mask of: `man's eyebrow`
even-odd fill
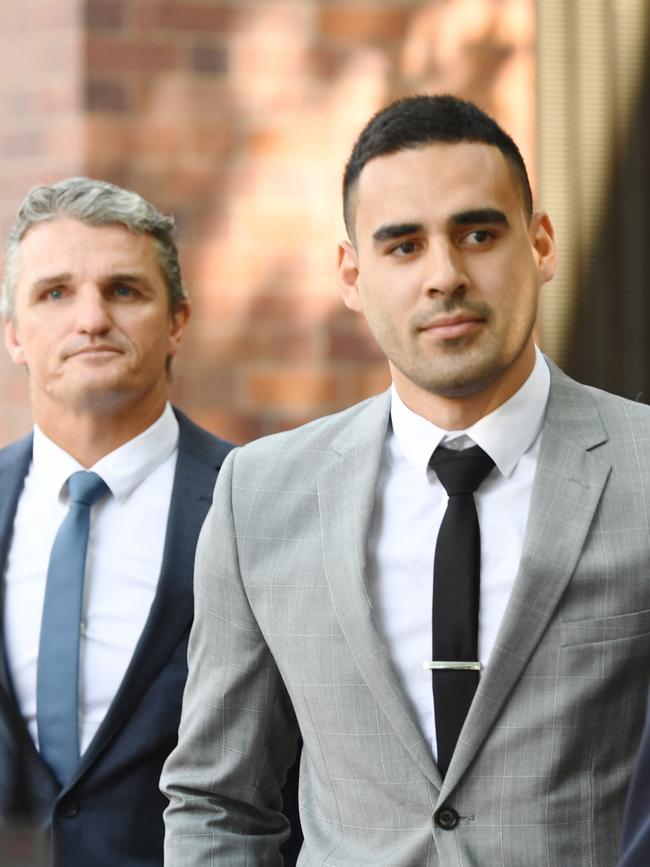
[[[402,223],[400,224],[389,224],[382,226],[375,231],[372,236],[374,242],[378,243],[391,240],[422,231],[423,225],[419,223]]]
[[[145,274],[134,272],[116,272],[108,275],[101,281],[108,284],[113,284],[117,282],[137,283],[146,287],[151,287],[151,282]]]
[[[145,288],[150,288],[152,284],[148,277],[144,273],[130,272],[112,272],[99,280],[102,285],[112,285],[121,282],[136,284]],[[60,272],[60,273],[42,277],[35,280],[31,287],[34,292],[44,291],[58,285],[73,282],[74,278],[71,272]]]
[[[450,221],[452,224],[460,226],[476,224],[484,224],[488,223],[495,224],[508,225],[508,220],[505,213],[497,209],[489,208],[481,208],[460,212],[451,216]]]
[[[32,288],[36,291],[43,290],[62,283],[68,283],[71,279],[71,274],[68,272],[61,272],[61,273],[40,278],[33,282]]]

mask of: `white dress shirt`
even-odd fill
[[[85,751],[100,724],[122,680],[150,610],[160,573],[172,485],[177,456],[178,423],[169,403],[160,418],[144,432],[102,458],[90,469],[103,478],[111,492],[91,508],[91,523],[86,564],[80,650],[79,737],[81,752]],[[72,473],[84,468],[70,455],[55,444],[36,426],[34,430],[33,458],[18,504],[5,574],[4,631],[9,668],[21,712],[38,747],[36,719],[36,682],[38,647],[49,556],[56,533],[68,510],[67,480]]]
[[[437,536],[447,504],[447,494],[428,464],[434,449],[441,443],[453,449],[478,444],[496,464],[475,495],[481,535],[481,581],[479,623],[479,661],[486,666],[519,568],[551,376],[541,353],[537,349],[535,367],[526,382],[508,401],[464,431],[447,432],[408,409],[392,387],[391,422],[376,491],[376,501],[368,544],[370,591],[377,622],[422,731],[437,757],[431,671],[423,669],[422,663],[432,659],[432,608],[434,555]]]

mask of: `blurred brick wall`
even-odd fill
[[[349,404],[387,385],[386,365],[361,321],[341,307],[335,271],[336,243],[343,235],[339,198],[341,172],[355,135],[372,113],[392,98],[418,91],[450,91],[473,99],[497,117],[518,141],[534,177],[535,155],[534,0],[201,0],[4,0],[0,47],[0,228],[5,236],[14,208],[31,185],[76,173],[100,177],[134,189],[177,218],[184,275],[194,301],[194,315],[176,370],[174,399],[201,424],[238,441],[295,424]],[[26,378],[0,353],[0,440],[3,444],[29,428]]]

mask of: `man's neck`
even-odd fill
[[[394,385],[403,403],[410,409],[445,431],[466,430],[482,418],[492,412],[514,395],[530,376],[535,364],[535,350],[532,342],[504,375],[473,393],[466,394],[457,397],[433,393],[417,386],[391,365],[391,371]]]
[[[57,416],[49,413],[40,415],[35,412],[34,419],[44,434],[86,468],[93,466],[103,457],[137,436],[148,428],[161,416],[165,406],[165,401],[162,405],[137,407],[128,412],[83,413],[64,412]]]
[[[511,396],[510,394],[505,396],[501,395],[496,396],[484,390],[474,395],[457,398],[446,397],[442,398],[435,397],[427,403],[426,413],[415,411],[422,415],[438,427],[449,432],[466,430],[482,418],[495,410]]]

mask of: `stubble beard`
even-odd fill
[[[423,346],[411,362],[402,364],[398,358],[391,361],[410,381],[423,390],[442,398],[465,398],[478,394],[499,380],[517,361],[527,346],[534,324],[533,319],[515,353],[507,351],[496,334],[484,331],[480,334],[446,341],[442,350],[432,356]]]

